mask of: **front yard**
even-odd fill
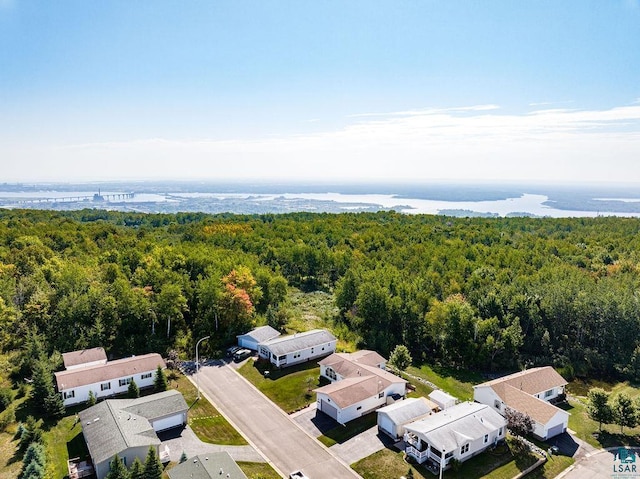
[[[463,463],[458,471],[449,470],[444,473],[444,478],[453,479],[510,479],[536,462],[538,457],[529,456],[519,459],[515,459],[510,452],[506,451],[500,454],[488,452],[479,455]],[[415,479],[433,479],[434,475],[422,466],[409,464],[404,460],[402,452],[396,452],[389,449],[384,449],[350,466],[365,479],[398,478],[407,474],[410,467],[413,471]],[[527,477],[542,479],[552,479],[563,470],[573,463],[573,459],[563,456],[553,456],[543,466],[531,473]]]
[[[312,390],[320,386],[320,369],[316,361],[312,361],[281,369],[277,369],[267,362],[256,362],[250,358],[238,371],[242,375],[271,400],[286,412],[290,413],[303,408],[315,401],[314,394]],[[265,371],[269,371],[268,377],[265,377]]]

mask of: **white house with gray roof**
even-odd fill
[[[238,345],[241,347],[256,351],[258,350],[258,344],[267,341],[274,339],[280,336],[280,332],[270,326],[266,325],[255,328],[247,333],[242,335],[237,335]]]
[[[507,422],[501,415],[487,405],[469,402],[464,402],[451,407],[405,426],[406,432],[404,438],[406,445],[405,453],[413,458],[420,464],[430,461],[438,467],[447,468],[452,457],[462,462],[480,453],[505,438]]]
[[[100,362],[96,364],[92,362],[82,367],[76,367],[55,373],[57,389],[61,395],[65,406],[84,403],[89,399],[89,391],[93,391],[96,398],[107,397],[126,392],[132,380],[142,389],[153,386],[157,367],[165,368],[165,362],[159,354],[153,353],[111,361]]]
[[[268,360],[278,368],[284,367],[308,361],[331,354],[335,352],[337,340],[330,332],[320,329],[316,329],[305,332],[273,339],[259,343],[258,348],[258,352],[260,357]]]
[[[438,405],[423,397],[418,398],[408,398],[404,400],[395,402],[377,410],[377,420],[378,430],[397,441],[403,438],[405,433],[405,425],[416,421],[434,413],[438,410]]]
[[[123,399],[105,400],[79,413],[79,418],[86,443],[94,466],[97,479],[103,479],[109,471],[109,463],[117,453],[129,468],[137,456],[144,463],[150,446],[154,447],[163,462],[168,461],[168,450],[159,448],[161,442],[157,435],[158,432],[186,424],[188,407],[181,393],[175,390],[170,390],[148,396],[135,399]]]

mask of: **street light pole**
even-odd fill
[[[199,364],[198,347],[201,342],[205,340],[210,338],[210,336],[206,336],[197,341],[195,350],[196,354],[196,377],[195,377],[197,389],[197,396],[196,400],[200,400],[200,391],[198,378]]]

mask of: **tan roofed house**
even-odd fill
[[[153,353],[144,355],[126,358],[95,365],[75,368],[55,373],[56,382],[58,391],[62,396],[65,406],[86,402],[89,397],[89,392],[93,391],[95,398],[106,397],[126,392],[132,380],[141,388],[152,387],[158,366],[165,369],[165,362],[159,354]]]
[[[107,362],[107,356],[104,348],[100,347],[94,348],[68,352],[62,354],[64,366],[68,370],[82,367],[86,367],[95,365],[104,364]]]
[[[505,416],[505,409],[510,408],[530,416],[534,422],[534,435],[543,440],[553,437],[566,431],[568,424],[569,413],[555,406],[551,402],[563,398],[567,381],[551,367],[547,366],[526,370],[474,386],[474,400],[492,407]]]
[[[384,358],[374,351],[363,350],[355,353],[335,353],[319,362],[321,369],[320,375],[328,379],[333,383],[315,390],[317,397],[317,409],[343,424],[387,404],[388,398],[400,398],[406,396],[406,385],[407,381],[390,373],[384,369],[386,362]]]

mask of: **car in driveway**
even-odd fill
[[[226,354],[229,357],[233,357],[234,354],[241,349],[244,349],[239,346],[232,346],[228,348],[227,347]]]
[[[235,362],[239,362],[247,358],[252,355],[252,351],[247,349],[238,349],[233,355],[233,359]]]

